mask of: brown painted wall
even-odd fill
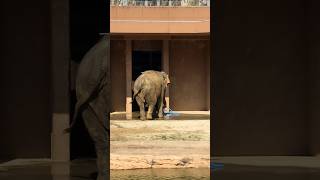
[[[38,0],[21,1],[18,6],[16,1],[2,1],[0,12],[4,15],[2,18],[4,24],[1,27],[1,41],[2,47],[0,62],[1,91],[0,96],[2,108],[0,108],[1,119],[0,122],[0,159],[19,158],[50,158],[50,151],[51,115],[50,86],[51,82],[50,77],[51,70],[50,69],[50,1]]]
[[[319,19],[320,17],[320,13],[318,7],[320,6],[320,2],[316,0],[310,0],[307,5],[308,31],[308,44],[309,48],[308,53],[310,60],[308,78],[309,76],[309,106],[310,108],[308,112],[309,118],[309,138],[310,138],[308,142],[310,143],[309,148],[310,154],[315,155],[320,155],[320,142],[319,138],[320,126],[320,120],[319,122],[320,116],[320,33],[319,35],[320,27]]]
[[[126,68],[125,59],[125,53],[126,43],[125,41],[117,40],[112,40],[110,45],[111,47],[111,51],[110,49],[111,55],[110,54],[111,60],[111,68],[112,94],[112,111],[125,111],[126,101],[126,71],[125,66]]]
[[[207,49],[207,41],[195,40],[177,40],[175,41],[170,41],[170,76],[171,80],[170,91],[170,105],[173,110],[208,110],[207,101],[209,97],[207,97],[207,87],[208,83],[207,78],[208,78],[207,65],[208,61],[209,53]]]
[[[162,40],[134,40],[133,42],[132,40],[133,46],[133,51],[161,51],[162,49]]]
[[[212,152],[216,155],[296,155],[308,153],[307,96],[307,66],[304,5],[304,0],[262,1],[244,0],[240,1],[234,0],[232,1],[224,1],[224,4],[216,3],[216,28],[214,32],[214,46],[213,82],[214,88],[212,92],[214,96],[212,106],[213,134],[212,139]]]

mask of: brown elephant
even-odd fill
[[[105,180],[109,179],[109,139],[110,133],[109,129],[110,111],[110,96],[109,98],[111,84],[109,78],[109,66],[110,58],[109,54],[110,44],[110,37],[108,33],[95,45],[86,53],[79,66],[76,79],[76,92],[77,100],[74,117],[70,127],[64,131],[69,132],[74,124],[78,114],[81,113],[86,127],[93,141],[94,141],[97,158],[98,175],[97,180]]]
[[[167,87],[170,82],[169,76],[165,72],[161,72],[152,70],[147,70],[149,71],[145,71],[138,77],[134,83],[133,91],[134,91],[133,99],[136,99],[138,106],[139,104],[140,112],[140,117],[141,121],[146,119],[145,112],[145,104],[148,106],[147,119],[153,119],[152,115],[155,107],[159,107],[157,108],[158,116],[159,118],[163,118],[163,108],[165,92]]]

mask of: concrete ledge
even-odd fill
[[[11,160],[7,162],[2,163],[1,162],[0,167],[6,167],[23,166],[36,165],[47,164],[52,162],[52,160],[48,159],[14,159],[12,160]]]
[[[312,168],[320,168],[320,157],[306,156],[243,156],[239,157],[213,157],[213,162],[228,164],[235,165],[247,166],[274,167],[291,167]]]

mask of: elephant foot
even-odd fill
[[[159,119],[160,118],[163,118],[164,117],[162,113],[158,114]]]
[[[150,114],[148,114],[147,117],[148,120],[152,120],[152,115]]]
[[[140,120],[146,120],[146,117],[145,116],[141,116],[140,114]]]

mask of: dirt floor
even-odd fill
[[[112,120],[110,125],[111,129],[111,135],[110,142],[111,146],[110,151],[110,163],[111,169],[128,169],[153,168],[184,168],[188,167],[199,168],[209,168],[210,162],[210,122],[208,114],[184,114],[179,116],[179,118],[173,118],[162,120],[150,120],[146,121],[136,120]],[[191,119],[194,117],[202,117],[197,119]]]

